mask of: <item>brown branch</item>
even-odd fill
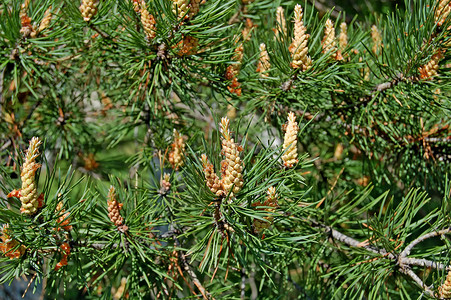
[[[223,199],[221,198],[217,201],[215,205],[214,218],[216,226],[220,234],[225,238],[227,238],[226,231],[233,232],[235,232],[232,226],[223,218],[221,213],[220,210],[221,204]]]
[[[434,232],[421,236],[410,243],[397,257],[391,253],[388,253],[385,249],[381,249],[373,246],[362,246],[363,244],[357,240],[350,237],[328,226],[323,225],[316,223],[315,226],[319,226],[323,227],[331,234],[332,238],[341,242],[349,246],[358,248],[362,248],[373,253],[380,254],[389,259],[396,260],[401,267],[415,266],[419,266],[437,269],[451,269],[451,266],[447,266],[441,263],[435,262],[430,260],[424,259],[411,258],[407,257],[414,246],[423,241],[429,238],[451,233],[451,228],[446,229]]]
[[[246,8],[245,9],[245,5],[241,5],[239,9],[229,20],[228,23],[230,25],[236,23],[240,23],[242,18],[241,14],[245,12]]]
[[[244,268],[242,268],[241,271],[241,286],[240,284],[241,292],[241,299],[245,299],[245,295],[246,279],[246,273]]]
[[[401,258],[406,257],[409,255],[414,246],[423,241],[430,238],[439,236],[451,233],[451,228],[447,228],[439,231],[435,231],[421,236],[412,241],[400,254],[400,256]]]
[[[332,5],[332,8],[317,0],[311,0],[311,1],[315,8],[319,11],[321,15],[323,15],[329,12],[332,17],[338,19],[340,16],[343,17],[342,11],[345,11],[341,7],[336,5],[334,2],[328,1],[328,5]],[[346,16],[346,20],[349,24],[352,20],[351,16]]]
[[[443,270],[449,269],[450,266],[445,265],[441,263],[436,262],[424,259],[412,258],[406,257],[402,257],[404,258],[398,258],[400,262],[404,265],[417,266],[436,269]]]
[[[108,246],[109,247],[112,249],[114,249],[118,248],[118,244],[116,243],[115,243],[112,245],[97,243],[96,243],[89,245],[89,246],[97,250],[100,250]]]
[[[89,23],[88,27],[95,31],[101,36],[103,37],[101,38],[107,39],[111,39],[109,35],[99,29],[91,23]]]
[[[0,152],[1,152],[8,148],[11,144],[11,140],[7,140],[2,146],[1,148],[0,146]],[[1,110],[1,106],[0,104],[0,108]]]
[[[197,276],[194,271],[190,268],[185,255],[182,251],[179,251],[179,255],[181,264],[184,270],[190,275],[191,279],[201,293],[204,299],[212,299],[207,296],[207,292],[208,293],[206,290],[202,285],[200,281],[198,280]]]
[[[361,248],[373,253],[382,255],[381,258],[386,258],[395,261],[399,267],[400,272],[412,278],[424,291],[429,296],[435,298],[434,292],[424,282],[412,271],[411,266],[419,266],[437,269],[451,269],[451,266],[447,266],[443,264],[424,259],[410,258],[407,257],[415,245],[429,238],[451,233],[451,228],[444,229],[439,231],[432,232],[421,236],[412,241],[399,255],[395,255],[383,249],[372,246],[368,246],[363,244],[357,240],[342,233],[328,226],[319,223],[315,221],[311,221],[313,225],[319,227],[323,227],[332,237],[334,239],[352,247]]]
[[[357,248],[362,248],[368,251],[373,253],[382,255],[390,259],[396,259],[396,258],[393,254],[389,253],[384,249],[377,248],[372,246],[364,246],[361,242],[346,235],[328,226],[323,225],[319,225],[326,229],[326,231],[330,233],[333,239],[337,240],[349,246]]]
[[[185,271],[190,275],[191,279],[201,293],[204,299],[215,299],[212,297],[208,298],[209,293],[207,291],[203,286],[197,277],[196,273],[191,269],[187,261],[185,253],[181,250],[178,251],[181,266],[183,269]],[[178,236],[174,236],[174,240],[175,246],[180,248],[180,243],[177,237]]]
[[[22,296],[23,299],[27,293],[29,288],[35,279],[37,275],[37,271],[32,277],[29,282]]]
[[[410,267],[401,267],[400,270],[402,273],[407,275],[411,277],[417,284],[417,285],[421,287],[427,295],[433,298],[435,298],[435,296],[432,290],[426,285],[424,283],[411,269]]]
[[[412,82],[416,80],[417,78],[412,76],[407,78],[404,78],[404,75],[400,73],[396,78],[390,81],[378,84],[375,86],[370,96],[373,97],[376,93],[384,91],[389,89],[399,84],[400,82],[405,81],[410,81]]]

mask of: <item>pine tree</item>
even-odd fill
[[[382,1],[376,9],[355,3],[344,8],[341,0],[329,9],[324,1],[276,1],[120,0],[116,1],[3,0],[0,7],[0,282],[5,286],[21,277],[28,280],[24,294],[39,290],[50,299],[72,298],[139,299],[201,298],[206,299],[376,299],[449,298],[451,277],[451,165],[451,3],[447,0],[407,0],[395,8]]]

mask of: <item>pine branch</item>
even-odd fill
[[[451,233],[451,228],[441,230],[432,232],[421,236],[412,241],[400,254],[400,258],[404,258],[408,256],[413,248],[415,246],[419,243],[424,241],[427,239]]]
[[[99,243],[92,243],[94,244],[90,244],[90,248],[91,247],[98,250],[104,249],[106,247],[110,247],[112,249],[116,249],[120,246],[116,243],[115,243],[112,245],[103,244]]]
[[[391,253],[389,253],[384,249],[379,248],[372,246],[366,246],[361,242],[338,231],[334,229],[329,226],[323,225],[316,222],[311,222],[316,226],[326,228],[326,232],[330,233],[333,239],[337,240],[349,246],[357,248],[362,248],[370,252],[377,254],[379,254],[388,259],[393,260],[402,268],[406,267],[410,269],[410,266],[419,266],[438,269],[450,269],[451,266],[447,266],[430,260],[424,259],[411,258],[407,257],[413,247],[417,244],[429,238],[451,233],[451,229],[447,229],[436,232],[429,233],[418,238],[411,242],[399,255],[395,255]]]
[[[399,76],[399,77],[391,81],[386,82],[378,84],[373,90],[371,96],[373,99],[374,95],[378,92],[381,92],[391,88],[399,83],[402,76]]]
[[[334,2],[329,0],[328,3],[331,7],[327,6],[321,1],[317,1],[311,0],[312,4],[314,5],[317,10],[323,14],[325,14],[329,12],[331,16],[337,19],[338,18],[342,15],[343,8],[342,8],[334,3]],[[347,15],[346,17],[346,21],[351,23],[352,19],[351,17]],[[333,9],[330,8],[332,7]]]
[[[305,289],[303,288],[293,280],[291,276],[288,276],[287,281],[288,279],[288,282],[292,283],[295,288],[297,291],[302,293],[305,298],[305,299],[310,300],[312,300],[312,298],[307,295]]]
[[[406,266],[402,267],[400,267],[400,271],[405,274],[409,276],[416,282],[418,286],[422,288],[426,294],[430,297],[435,298],[435,296],[432,290],[426,285],[424,283],[412,270],[410,267]]]
[[[183,269],[185,271],[190,275],[191,279],[201,293],[204,299],[216,299],[214,298],[206,295],[210,295],[206,289],[203,286],[197,277],[196,273],[191,269],[187,261],[185,253],[181,250],[178,251],[178,252],[180,260],[181,266]],[[177,235],[174,235],[174,243],[176,247],[180,248],[181,246],[179,241]]]
[[[337,240],[349,246],[357,248],[362,248],[368,251],[378,254],[380,254],[389,259],[395,259],[395,256],[391,253],[386,253],[388,252],[384,249],[377,248],[372,246],[364,246],[363,243],[340,232],[330,227],[325,225],[321,225],[321,227],[323,227],[327,230],[325,231],[330,233],[333,239]]]
[[[399,258],[397,259],[405,265],[414,266],[418,266],[427,268],[431,268],[441,270],[446,270],[450,268],[451,267],[437,262],[424,259],[412,258],[406,257],[402,257],[404,258]]]
[[[0,151],[3,151],[8,148],[11,144],[11,140],[9,138],[2,146],[1,148],[0,146]],[[1,109],[1,105],[0,107]]]
[[[242,268],[241,271],[241,283],[240,287],[241,291],[241,299],[245,299],[245,295],[246,281],[246,273],[244,268]]]
[[[102,38],[107,39],[111,39],[111,37],[107,34],[98,28],[93,24],[90,21],[88,27],[90,28],[98,33]],[[116,44],[112,44],[113,46],[117,46]]]

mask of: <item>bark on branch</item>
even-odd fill
[[[370,252],[381,255],[381,258],[393,260],[399,267],[399,271],[404,274],[407,275],[421,287],[428,296],[435,298],[437,298],[433,291],[433,287],[428,287],[412,269],[411,266],[418,266],[443,270],[443,269],[447,270],[451,269],[451,266],[425,259],[411,258],[407,257],[415,246],[421,242],[429,238],[440,236],[447,234],[451,234],[451,228],[449,228],[425,234],[417,238],[408,244],[402,252],[398,255],[388,252],[384,249],[373,246],[365,245],[357,240],[338,231],[328,226],[319,223],[313,220],[313,226],[322,227],[330,234],[333,239],[355,248],[362,248]]]

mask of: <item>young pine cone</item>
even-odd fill
[[[451,11],[451,5],[449,0],[438,0],[438,4],[435,11],[435,21],[438,26],[442,26],[446,20]]]
[[[302,20],[303,16],[302,8],[298,3],[295,7],[294,12],[295,21],[294,28],[294,36],[292,42],[289,49],[291,53],[292,57],[292,61],[291,65],[293,69],[301,68],[304,72],[311,67],[312,63],[311,59],[308,55],[308,47],[307,45],[309,36],[306,32],[307,30]]]
[[[68,212],[66,213],[64,208],[63,207],[63,202],[61,201],[57,204],[56,208],[56,212],[55,213],[59,214],[59,216],[57,220],[58,228],[55,230],[59,231],[62,229],[64,229],[65,231],[69,231],[73,228],[72,227],[70,224],[70,219],[69,217],[70,213]]]
[[[244,50],[243,43],[241,43],[235,48],[234,53],[234,55],[232,59],[237,63],[232,65],[234,69],[234,76],[237,77],[239,73],[244,54]]]
[[[340,50],[343,54],[348,44],[347,25],[344,21],[340,25],[339,44]]]
[[[35,179],[35,175],[37,170],[42,166],[35,162],[36,158],[40,155],[39,151],[39,147],[42,143],[40,139],[34,136],[30,141],[21,173],[22,187],[20,194],[20,200],[22,204],[21,208],[21,212],[30,215],[34,214],[42,205],[40,198],[37,192],[37,183]]]
[[[335,55],[336,50],[335,31],[333,22],[329,19],[328,18],[325,24],[324,35],[322,42],[323,53],[330,53],[331,57],[334,57]]]
[[[278,205],[277,201],[278,195],[277,197],[276,191],[274,187],[269,187],[267,191],[267,197],[266,201],[262,204],[263,203],[256,203],[252,205],[255,206],[268,206],[268,208],[263,209],[269,213],[273,213]],[[254,230],[257,234],[261,232],[265,229],[268,229],[272,223],[274,218],[270,215],[263,218],[266,220],[254,219],[253,222]]]
[[[431,58],[431,59],[426,65],[419,67],[418,71],[419,71],[421,80],[422,79],[429,79],[437,75],[438,74],[439,64],[440,60],[444,57],[442,51],[438,50]]]
[[[48,28],[52,19],[53,16],[51,10],[52,12],[52,6],[51,6],[45,11],[43,19],[41,21],[40,25],[38,29],[38,32],[40,32]]]
[[[31,37],[29,36],[34,37],[36,36],[36,32],[35,28],[31,24],[31,19],[28,15],[27,13],[29,2],[30,1],[25,1],[21,6],[21,8],[19,12],[20,22],[21,20],[21,26],[20,33],[26,38]]]
[[[62,258],[60,262],[59,261],[55,267],[55,271],[60,269],[62,266],[66,266],[68,263],[68,257],[70,254],[70,245],[67,243],[63,243],[60,247],[62,255]]]
[[[448,273],[448,274],[445,281],[439,289],[440,289],[440,298],[447,299],[451,299],[451,269]]]
[[[120,211],[122,208],[123,204],[118,202],[116,199],[115,188],[111,185],[109,191],[107,198],[108,210],[108,216],[113,224],[117,227],[119,231],[124,232],[128,230],[127,226],[123,224],[124,220],[120,213]]]
[[[267,73],[270,68],[270,64],[269,57],[268,53],[266,49],[266,45],[263,43],[261,43],[259,48],[260,52],[260,57],[259,61],[257,65],[257,70],[255,71],[259,72],[261,77],[268,77],[268,75]]]
[[[244,53],[243,43],[240,43],[237,47],[234,52],[235,52],[233,59],[236,63],[228,66],[226,70],[225,78],[232,81],[228,87],[228,90],[232,93],[239,95],[237,96],[241,96],[241,92],[240,83],[239,83],[237,78],[239,74],[243,57]]]
[[[166,194],[170,189],[171,188],[170,175],[166,173],[164,173],[163,177],[160,181],[160,193],[162,194]]]
[[[274,29],[276,37],[278,37],[280,33],[281,35],[282,33],[282,37],[287,35],[287,27],[284,10],[280,5],[279,7],[277,7],[276,15],[276,19],[277,25],[276,23],[276,28]]]
[[[245,24],[245,26],[242,31],[242,37],[243,41],[250,41],[252,36],[252,33],[253,31],[256,26],[255,26],[250,18],[247,18]]]
[[[191,0],[190,2],[188,16],[191,19],[198,14],[198,13],[200,9],[201,0]]]
[[[84,21],[88,22],[96,15],[97,11],[97,7],[99,3],[99,0],[82,0],[82,3],[79,9],[84,20]]]
[[[220,125],[221,133],[223,138],[222,141],[222,153],[225,157],[222,163],[222,183],[225,193],[229,194],[230,191],[230,197],[232,197],[242,189],[244,183],[242,173],[243,169],[243,165],[239,154],[242,150],[242,148],[236,144],[230,135],[229,128],[229,122],[228,118],[222,118]]]
[[[185,143],[183,137],[181,136],[180,135],[176,129],[174,129],[174,141],[172,145],[171,144],[172,150],[169,154],[169,161],[173,168],[174,169],[178,171],[179,167],[183,166],[183,157],[185,149]]]
[[[139,0],[129,0],[132,2],[133,8],[136,13],[140,14],[141,10],[141,3],[140,5],[141,1]]]
[[[0,245],[0,251],[7,257],[11,259],[18,258],[22,256],[25,252],[25,248],[22,244],[18,247],[19,243],[18,241],[10,237],[9,232],[8,234],[9,228],[9,224],[4,224],[0,231],[1,236],[0,237],[1,240]]]
[[[215,173],[213,165],[209,162],[207,156],[204,154],[202,154],[201,158],[203,166],[203,169],[206,180],[207,187],[218,197],[224,195],[224,191],[220,180],[217,174]]]
[[[282,155],[282,159],[284,164],[287,168],[291,168],[295,164],[298,162],[297,157],[297,136],[299,129],[298,124],[297,126],[296,118],[293,112],[288,113],[288,123],[286,127],[286,132],[284,137],[283,150],[286,152]]]
[[[377,27],[376,25],[373,25],[371,29],[371,35],[373,43],[373,45],[372,50],[374,54],[378,55],[382,47],[382,37],[381,33]]]
[[[232,120],[236,118],[237,114],[237,112],[236,107],[230,104],[228,104],[227,107],[227,117]]]
[[[95,160],[95,156],[93,153],[89,153],[87,154],[82,154],[81,156],[83,160],[84,164],[84,166],[83,166],[87,171],[91,171],[96,169],[99,167],[99,163]]]
[[[144,2],[142,3],[141,12],[141,22],[143,26],[144,32],[146,36],[149,40],[152,40],[156,35],[156,26],[155,28],[156,22],[154,16],[149,13],[146,7]]]
[[[188,13],[189,8],[190,0],[173,0],[172,10],[175,15],[178,16],[178,19],[188,18],[187,11]]]
[[[197,53],[198,41],[198,39],[194,37],[190,36],[185,36],[183,40],[182,41],[182,46],[178,54],[180,56],[189,55],[193,55]]]

